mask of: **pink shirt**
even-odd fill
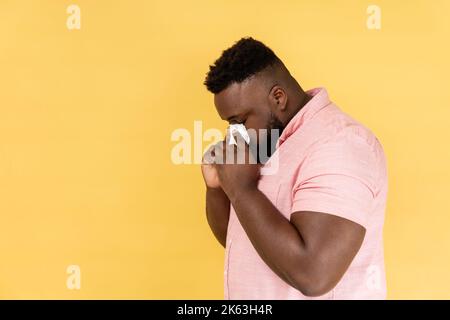
[[[225,267],[224,278],[225,299],[386,299],[386,290],[383,246],[383,229],[387,189],[387,175],[385,157],[381,144],[371,131],[346,114],[330,101],[326,89],[319,88],[308,91],[313,97],[290,121],[280,136],[276,150],[264,167],[273,166],[275,161],[279,167],[274,174],[261,176],[258,187],[288,220],[295,211],[308,211],[328,213],[356,222],[367,229],[362,246],[343,277],[334,289],[322,296],[313,298],[304,296],[301,292],[287,284],[272,271],[260,257],[252,245],[240,223],[233,208],[231,206],[225,254]]]

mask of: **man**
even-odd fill
[[[220,161],[203,162],[202,171],[206,184],[206,209],[208,222],[216,238],[225,248],[225,299],[385,299],[386,293],[382,232],[387,191],[387,176],[385,158],[380,142],[369,130],[346,114],[330,101],[326,90],[322,88],[304,91],[273,51],[262,43],[251,38],[243,38],[225,51],[210,69],[205,81],[208,90],[214,94],[214,103],[220,117],[231,124],[242,123],[248,130],[279,129],[280,135],[274,152],[266,163],[252,164],[247,145],[233,145],[221,141],[211,153],[216,156],[230,152],[234,156],[240,151],[247,152],[246,164],[224,163]],[[272,163],[277,160],[277,170],[274,174],[260,175],[261,169]]]

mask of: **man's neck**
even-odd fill
[[[312,99],[312,96],[308,95],[307,93],[302,91],[299,95],[298,101],[300,101],[300,102],[296,104],[294,109],[292,113],[289,117],[285,123],[283,127],[285,127],[298,112]]]

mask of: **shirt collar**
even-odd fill
[[[300,129],[304,123],[313,117],[315,113],[330,103],[329,97],[327,92],[325,88],[314,88],[305,92],[312,97],[297,113],[288,123],[282,132],[277,142],[276,147],[277,148],[290,136],[296,131]]]

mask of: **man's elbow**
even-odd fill
[[[307,274],[295,275],[291,277],[291,285],[305,296],[310,297],[316,297],[324,295],[331,291],[336,285],[337,281],[329,275],[316,272],[311,272],[313,273]]]

